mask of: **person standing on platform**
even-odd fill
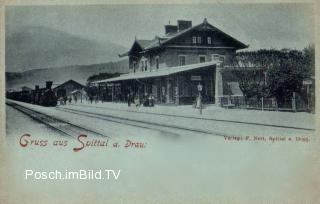
[[[131,96],[130,91],[127,95],[127,99],[128,107],[132,106],[131,105]]]
[[[139,107],[140,105],[140,101],[138,96],[135,96],[134,102],[136,107]]]
[[[64,104],[65,106],[67,103],[67,98],[66,94],[63,98]]]

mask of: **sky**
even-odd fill
[[[310,44],[314,42],[314,22],[312,4],[293,3],[291,4],[205,4],[183,5],[78,5],[66,6],[68,5],[52,6],[12,6],[6,7],[6,32],[9,33],[13,30],[23,30],[24,26],[43,26],[59,30],[79,36],[84,38],[93,39],[99,42],[104,42],[109,41],[130,48],[135,38],[140,39],[152,39],[156,35],[160,36],[164,34],[164,25],[169,23],[174,25],[178,19],[191,20],[193,25],[200,24],[206,17],[209,23],[244,43],[249,45],[250,50],[275,48],[276,49],[288,48],[295,49],[302,49]]]

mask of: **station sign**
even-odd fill
[[[201,81],[202,80],[201,76],[193,76],[195,75],[191,76],[191,81]]]
[[[310,80],[304,80],[303,83],[303,85],[311,85],[312,83],[312,81]]]

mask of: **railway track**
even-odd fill
[[[77,125],[66,120],[59,118],[54,117],[26,107],[13,102],[6,102],[6,104],[19,111],[36,121],[40,123],[45,125],[54,131],[60,133],[60,134],[69,136],[74,138],[75,137],[79,136],[80,134],[84,134],[93,136],[106,137],[110,137],[106,135],[98,132],[90,128]]]
[[[179,136],[181,133],[178,132],[182,131],[180,130],[195,133],[206,134],[220,136],[231,136],[221,132],[208,131],[199,129],[183,127],[172,125],[168,125],[152,122],[143,121],[125,118],[111,115],[95,113],[84,111],[77,110],[66,108],[57,107],[56,110],[70,113],[76,115],[84,116],[97,119],[120,124],[156,131],[163,133],[167,135]],[[80,134],[88,134],[98,136],[111,137],[101,133],[100,133],[90,128],[77,125],[66,120],[48,115],[32,109],[16,103],[7,101],[6,104],[21,112],[31,118],[40,123],[44,124],[53,130],[60,133],[73,137],[77,136]]]
[[[176,130],[180,131],[184,131],[201,134],[206,134],[220,136],[231,136],[231,135],[220,132],[215,131],[211,131],[193,128],[189,127],[185,127],[174,125],[163,124],[155,122],[138,120],[136,119],[130,119],[116,116],[107,114],[94,113],[86,111],[70,109],[71,108],[64,108],[58,107],[57,110],[61,110],[62,111],[67,112],[78,115],[85,116],[98,119],[105,120],[105,121],[118,123],[131,126],[142,128],[154,130],[171,134],[176,134],[174,133]]]
[[[237,121],[233,120],[219,119],[210,118],[200,117],[189,116],[179,115],[175,115],[163,113],[158,113],[144,112],[132,110],[124,110],[112,108],[95,106],[90,106],[98,109],[102,109],[109,110],[125,112],[132,112],[140,114],[155,115],[166,116],[179,118],[194,119],[208,121],[212,121],[223,122],[239,124],[250,125],[260,126],[269,127],[282,128],[287,129],[304,130],[311,131],[315,131],[315,129],[311,128],[296,127],[292,126],[278,125],[270,124],[266,124],[251,122]],[[75,106],[79,106],[88,107],[88,106],[76,104],[72,104]]]
[[[165,123],[162,123],[150,121],[120,117],[118,116],[105,113],[96,113],[88,111],[80,110],[76,110],[71,108],[63,107],[56,107],[55,111],[56,110],[70,113],[75,115],[88,117],[101,120],[119,124],[123,125],[130,126],[147,129],[163,133],[169,135],[180,135],[184,132],[220,136],[233,136],[233,135],[223,132],[208,130],[199,129],[191,127],[188,127]],[[107,135],[100,133],[93,129],[86,127],[77,125],[65,120],[46,115],[37,111],[16,103],[12,102],[5,102],[9,105],[32,118],[37,121],[45,124],[56,131],[72,136],[88,133],[92,135],[103,136]],[[174,117],[173,115],[165,114],[147,113],[135,111],[131,111],[144,114],[168,115]],[[179,116],[175,116],[178,117],[189,118],[193,119],[197,117]],[[111,108],[97,107],[98,108],[117,110]],[[300,129],[306,130],[306,128],[295,128]],[[119,110],[121,111],[125,111],[129,112],[129,110]]]

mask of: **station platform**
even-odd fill
[[[191,118],[211,119],[221,121],[227,121],[252,124],[260,124],[274,126],[286,126],[295,128],[300,129],[315,129],[315,122],[316,118],[314,114],[303,112],[291,112],[269,111],[254,110],[240,109],[228,109],[217,106],[213,104],[207,105],[203,108],[202,113],[191,105],[156,105],[153,107],[146,107],[142,106],[136,107],[134,103],[129,108],[127,103],[97,102],[98,103],[93,102],[92,104],[86,101],[80,102],[75,103],[68,104],[65,106],[83,106],[95,108],[102,108],[106,109],[123,111],[134,112],[138,112],[152,114],[169,115]]]

